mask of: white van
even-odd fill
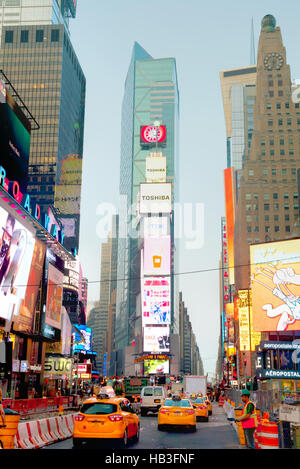
[[[167,397],[167,393],[166,389],[162,386],[146,386],[148,387],[143,387],[141,393],[140,398],[140,402],[141,416],[146,416],[148,411],[157,412]]]

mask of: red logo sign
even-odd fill
[[[162,125],[158,126],[152,125],[149,125],[145,126],[141,126],[141,132],[140,136],[141,140],[141,144],[151,145],[155,145],[156,143],[161,144],[165,142],[166,140],[166,126]]]

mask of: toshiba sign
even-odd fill
[[[172,183],[159,183],[157,184],[140,184],[140,214],[155,213],[171,213],[172,209]]]

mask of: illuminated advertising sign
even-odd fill
[[[144,275],[148,275],[152,276],[156,275],[161,276],[166,275],[170,275],[171,263],[171,254],[170,235],[165,237],[157,238],[144,238],[144,248],[143,252],[144,256]]]
[[[300,239],[274,242],[261,244],[250,245],[251,283],[253,306],[253,326],[255,331],[287,331],[300,330]]]
[[[5,166],[8,178],[12,180],[18,180],[21,191],[26,191],[28,180],[28,166],[30,147],[30,137],[31,129],[30,124],[21,110],[9,93],[6,90],[4,82],[0,81],[1,100],[0,101],[0,147],[1,163]]]
[[[234,233],[235,211],[235,183],[234,168],[228,168],[224,170],[225,199],[226,215],[227,243],[228,245],[228,256],[229,278],[229,284],[232,285],[235,283],[234,280]]]
[[[225,217],[222,217],[221,225],[222,229],[221,231],[222,241],[222,265],[223,287],[223,301],[224,305],[230,302],[230,294],[229,279],[228,256],[228,241],[227,236],[226,221]]]
[[[53,265],[49,263],[48,270],[47,295],[45,322],[48,325],[59,330],[61,327],[62,298],[63,296],[63,281],[64,277],[63,273],[56,269]]]
[[[76,154],[70,154],[62,160],[61,164],[60,173],[58,176],[58,181],[55,187],[55,200],[54,204],[61,214],[80,214],[81,189],[82,179],[82,159]]]
[[[151,125],[141,126],[140,129],[140,139],[141,147],[144,148],[148,148],[158,146],[165,146],[167,138],[167,133],[166,126],[162,125],[156,126],[152,124]]]
[[[78,292],[79,288],[79,263],[78,259],[73,261],[66,261],[65,264],[65,269],[64,282],[63,286],[65,289],[72,290],[76,292]]]
[[[167,183],[163,184],[140,184],[140,214],[168,213],[172,212],[172,183]]]
[[[33,317],[36,307],[36,303],[43,272],[44,258],[45,258],[46,248],[45,244],[38,240],[35,241],[32,259],[25,296],[21,303],[19,313],[18,315],[13,317],[13,327],[14,331],[29,333],[32,333]]]
[[[145,325],[158,324],[171,324],[171,315],[170,306],[171,302],[170,293],[170,281],[168,278],[150,277],[142,279],[142,318],[143,328]]]
[[[166,183],[167,169],[166,157],[162,155],[162,153],[156,154],[158,153],[151,153],[146,159],[146,183]]]
[[[9,320],[14,316],[18,316],[22,302],[25,298],[35,245],[35,240],[32,234],[10,214],[0,206],[0,301],[0,317]],[[29,314],[32,314],[32,310]]]
[[[152,217],[144,217],[142,221],[143,221],[143,228],[141,231],[143,238],[158,238],[169,235],[170,233],[170,225],[169,218],[167,217],[159,217],[156,216]]]
[[[55,357],[47,357],[45,358],[44,369],[44,377],[49,378],[55,375],[61,376],[62,375],[66,375],[70,377],[71,377],[72,368],[73,364],[73,359],[69,358]]]
[[[144,360],[144,374],[157,374],[161,373],[165,374],[169,374],[170,368],[169,364],[169,360]]]
[[[73,340],[73,344],[72,349],[73,353],[83,353],[88,354],[92,352],[92,329],[85,326],[79,325],[75,325],[74,327],[80,332],[75,332],[72,334]]]
[[[159,352],[157,353],[164,352],[170,352],[170,330],[169,326],[163,327],[156,327],[144,327],[144,352],[154,352],[152,353]]]
[[[250,351],[250,326],[249,307],[250,303],[249,294],[249,290],[238,290],[239,306],[239,331],[240,347],[240,351]]]

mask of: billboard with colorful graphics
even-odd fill
[[[159,353],[166,352],[170,352],[170,330],[169,326],[160,327],[154,326],[145,326],[144,329],[144,346],[143,348],[144,352]]]
[[[57,329],[61,329],[62,298],[63,294],[63,288],[64,274],[57,269],[51,264],[49,263],[48,271],[47,294],[47,298],[45,319],[45,323],[50,326]]]
[[[144,275],[154,276],[155,275],[161,276],[166,275],[170,275],[171,263],[171,251],[170,236],[167,236],[159,238],[144,238],[144,248],[143,252],[144,256]]]
[[[253,326],[255,331],[275,331],[279,332],[283,331],[300,330],[300,239],[290,240],[250,245],[251,282],[253,309]]]
[[[229,284],[232,285],[235,283],[234,280],[234,230],[236,197],[235,180],[234,168],[228,168],[224,170],[225,199],[226,217],[227,245],[229,276]]]
[[[170,368],[169,364],[170,364],[169,360],[144,360],[144,374],[157,374],[161,373],[165,374],[169,374],[170,370]]]
[[[143,328],[145,325],[158,324],[171,324],[171,312],[170,307],[171,303],[170,290],[170,279],[162,277],[150,277],[148,278],[143,278],[141,291],[142,295],[142,318]]]

